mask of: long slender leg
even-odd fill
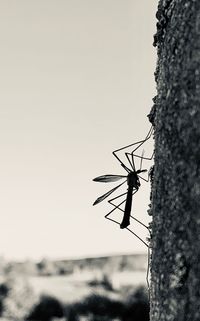
[[[142,177],[139,175],[138,176],[139,178],[147,182],[149,182],[149,177],[148,175],[148,179],[146,179]]]
[[[120,204],[116,205],[113,203],[111,202],[114,200],[122,196],[128,194],[126,193],[128,192],[124,193],[108,201],[110,204],[114,206],[114,210],[113,208],[109,213],[105,215],[105,218],[119,225],[122,224],[113,219],[108,217],[109,215],[117,209],[122,210],[120,211],[124,212],[120,207],[126,200],[126,199],[121,202]],[[139,239],[140,239],[142,243],[146,245],[148,248],[148,244],[138,236],[138,235],[128,228],[125,228],[129,231]],[[131,218],[135,220],[136,221],[149,230],[149,228],[144,224],[135,218],[131,216]],[[134,190],[133,195],[138,191],[139,190]]]
[[[150,138],[153,132],[153,126],[151,126],[150,130],[147,135],[145,139],[142,141],[137,143],[140,143],[139,146],[138,146],[130,153],[132,154],[143,144]]]
[[[129,173],[132,171],[122,162],[122,161],[118,156],[114,154],[114,151],[113,154],[117,159],[120,163],[123,168]],[[130,162],[129,161],[129,163],[130,163]]]
[[[123,167],[125,166],[122,161],[116,153],[134,145],[138,144],[140,145],[136,147],[132,152],[133,153],[135,151],[151,137],[153,131],[153,127],[152,125],[145,139],[132,144],[127,145],[123,147],[113,151],[112,153],[120,163]],[[130,162],[130,161],[128,157],[126,156],[128,158],[129,164]],[[128,170],[126,168],[124,169]],[[129,154],[128,152],[127,155]]]
[[[148,249],[148,255],[147,268],[146,279],[148,290],[149,300],[150,298],[150,293],[149,278],[150,260],[150,248],[148,244],[141,238],[129,228],[127,227],[126,229],[143,243]],[[118,209],[123,212],[124,212],[124,210],[120,208],[120,204],[121,206],[126,200],[126,199],[122,201],[119,205],[115,205],[112,201],[117,199],[127,194],[127,192],[126,192],[119,195],[108,201],[110,204],[114,206],[114,209],[107,214],[105,216],[106,219],[110,220],[110,221],[115,223],[120,226],[122,224],[109,217],[108,216],[117,209]],[[147,228],[151,236],[151,233],[148,227],[144,224],[135,218],[131,216],[131,218],[138,222],[139,223],[146,228]],[[134,190],[133,195],[138,191],[139,190]]]
[[[119,207],[126,201],[126,199],[121,202],[120,204],[116,205],[111,202],[125,195],[127,195],[127,192],[125,192],[107,201],[109,202],[109,203],[119,209],[124,212],[124,210]],[[132,196],[133,195],[138,191],[138,189],[134,189]],[[110,212],[105,216],[108,216],[111,212],[112,214],[112,211]]]
[[[124,213],[124,210],[119,207],[126,201],[126,197],[125,200],[123,202],[118,205],[116,205],[112,202],[122,196],[126,195],[129,193],[127,192],[124,193],[112,199],[108,200],[109,203],[115,207],[115,209],[118,209]],[[137,189],[133,191],[132,195],[134,195],[138,190]],[[106,214],[109,215],[109,214],[110,213]]]
[[[144,137],[146,138],[142,140],[131,144],[125,146],[114,151],[112,152],[115,153],[122,150],[135,145],[137,144],[141,144],[141,145],[150,138],[153,132],[153,127],[152,125],[146,137]],[[136,147],[135,151],[136,150],[141,146],[137,147]]]
[[[150,287],[149,280],[150,262],[150,246],[135,233],[131,230],[129,228],[125,228],[130,232],[136,237],[145,245],[148,247],[148,251],[147,258],[148,256],[147,263],[147,268],[146,279],[148,291],[149,301],[150,299]],[[150,229],[145,225],[141,222],[135,218],[131,216],[131,218],[135,220],[146,228],[147,228],[151,236],[151,234]],[[116,208],[114,209],[118,209],[124,212],[120,207],[116,205],[111,202],[112,200],[107,201]],[[109,220],[119,225],[120,225],[120,223],[113,219],[106,217]],[[119,195],[120,196],[113,198],[115,199],[128,193],[126,193]],[[135,190],[133,194],[136,192]]]
[[[143,240],[135,233],[130,229],[127,227],[126,229],[131,233],[142,242],[145,246],[149,247],[147,243]],[[116,221],[116,220],[109,218],[105,216],[105,218],[106,218],[111,221],[119,225],[119,226],[122,224]]]
[[[135,165],[133,157],[133,155],[131,155],[132,154],[126,152],[125,155],[128,160],[128,161],[131,166],[134,172],[135,171],[136,171]],[[131,156],[131,160],[130,161],[129,155]]]
[[[131,156],[132,160],[132,163],[131,160],[129,158],[128,153],[125,153],[125,155],[130,165],[133,170],[134,171],[135,171],[135,167],[134,162],[132,157]]]
[[[149,226],[147,226],[139,220],[136,218],[132,216],[130,216],[131,218],[140,224],[144,227],[150,232],[149,228],[147,227]],[[110,201],[107,201],[117,209],[121,210],[123,212],[125,211],[122,209],[121,208]]]
[[[136,170],[135,168],[134,157],[140,158],[140,171],[142,168],[142,161],[145,160],[152,160],[154,153],[154,151],[152,155],[150,158],[148,158],[143,156],[143,152],[141,156],[128,153],[125,153],[127,158],[128,158],[128,160],[130,155],[132,159],[132,165],[133,163],[132,167],[135,172]],[[139,174],[138,176],[143,180],[147,182],[149,182],[149,179],[150,175],[148,172],[148,179],[146,179],[142,177]],[[143,151],[144,153],[144,150]]]
[[[111,202],[127,194],[127,192],[125,192],[121,194],[107,201],[112,205],[113,205]],[[118,207],[119,209],[123,211],[122,209]]]
[[[118,203],[118,207],[113,209],[108,213],[105,215],[105,218],[109,218],[107,217],[120,206],[127,200],[125,198],[119,205]],[[120,196],[122,196],[121,194]],[[111,199],[111,201],[112,201],[112,200]]]
[[[125,192],[121,194],[109,200],[108,199],[108,203],[109,203],[117,209],[118,209],[124,213],[124,211],[121,207],[120,209],[120,205],[122,205],[126,200],[126,199],[121,203],[118,205],[114,204],[113,201],[125,195],[127,195],[127,192]],[[147,227],[149,226],[147,226],[136,218],[132,216],[130,216],[132,219],[136,221],[147,229],[148,229],[149,233],[150,232],[149,228]],[[137,189],[135,189],[132,194],[133,195],[139,190]],[[108,216],[109,214],[109,213],[107,214]],[[109,212],[111,213],[113,212]]]
[[[121,207],[120,209],[120,205],[117,205],[112,202],[114,200],[122,196],[128,194],[126,193],[128,192],[124,193],[110,200],[108,200],[109,203],[117,209],[118,209],[124,213],[124,211]],[[149,233],[150,232],[149,228],[147,227],[149,226],[147,226],[136,218],[132,216],[130,216],[131,218],[140,224],[147,229],[148,229]],[[134,195],[137,191],[138,190],[135,190],[132,195]]]
[[[143,158],[145,160],[152,160],[152,159],[154,155],[154,151],[152,155],[150,156],[152,157],[142,157],[138,155],[131,153],[125,153],[128,155],[133,156],[139,158]]]
[[[152,160],[152,159],[154,155],[154,151],[151,156],[152,157],[145,157],[143,156],[144,150],[143,151],[141,156],[134,154],[135,151],[145,142],[151,137],[152,133],[152,130],[150,136],[147,135],[147,136],[144,142],[142,143],[135,149],[130,153],[127,153],[127,158],[129,154],[130,156],[131,154],[132,160],[135,156],[136,157],[141,159],[141,163],[143,159],[148,160]],[[141,170],[141,167],[140,168]]]
[[[150,246],[148,246],[148,251],[147,258],[148,256],[147,261],[147,268],[146,279],[148,291],[149,301],[150,303],[150,288],[149,279],[150,265],[150,257],[151,253],[150,250]]]
[[[138,177],[143,180],[147,182],[149,182],[150,174],[150,170],[148,173],[148,179],[144,178],[138,174]],[[140,166],[140,171],[142,167],[142,160],[146,158],[142,157],[141,159]]]
[[[137,238],[148,248],[148,252],[147,257],[148,257],[147,262],[147,268],[146,279],[148,291],[148,296],[150,301],[150,287],[149,280],[150,262],[150,246],[140,237],[129,228],[126,228],[127,230]],[[120,208],[120,204],[121,206],[126,200],[126,199],[119,204],[118,206],[111,202],[127,194],[127,192],[125,192],[107,201],[114,206],[114,210],[110,211],[105,217],[107,219],[115,223],[120,226],[120,223],[113,219],[109,217],[108,216],[117,209],[118,209],[124,213],[124,210]],[[130,216],[131,218],[139,223],[147,229],[150,235],[151,235],[151,232],[149,228],[139,220],[132,216]],[[134,190],[133,195],[138,191],[139,190]]]
[[[138,174],[138,177],[143,180],[147,182],[149,182],[150,174],[148,172],[148,179],[143,178],[143,177]]]
[[[135,171],[136,171],[134,159],[134,155],[127,152],[126,151],[125,155],[127,158],[134,172]],[[129,156],[131,156],[131,161],[129,157]]]

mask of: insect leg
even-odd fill
[[[120,207],[121,204],[117,205],[111,202],[114,200],[122,196],[128,194],[126,193],[128,192],[124,193],[112,199],[108,200],[109,203],[117,209],[118,209],[124,213],[124,210],[121,208]],[[139,220],[136,218],[132,216],[130,216],[131,218],[140,224],[148,230],[150,234],[150,232],[149,227],[147,226]],[[133,195],[139,190],[135,190],[132,195]]]
[[[133,157],[141,158],[147,160],[151,160],[153,158],[154,154],[154,151],[153,154],[152,153],[151,157],[144,157],[142,153],[142,156],[141,156],[134,154],[135,151],[150,138],[153,132],[153,128],[152,126],[149,132],[143,142],[140,143],[139,146],[138,146],[130,153],[126,153],[128,154],[127,156],[128,158],[128,155],[131,155],[132,159],[133,162]]]
[[[127,227],[125,228],[137,238],[148,248],[149,248],[149,245],[141,238],[129,228]]]
[[[148,249],[148,253],[147,268],[146,279],[148,291],[149,297],[150,299],[150,288],[149,281],[150,263],[150,246],[141,238],[129,228],[125,228],[143,243]],[[127,192],[124,193],[119,195],[107,201],[113,206],[114,206],[114,209],[107,214],[106,214],[105,218],[115,223],[120,226],[122,224],[109,217],[108,216],[117,209],[118,209],[124,213],[124,210],[120,207],[126,200],[126,199],[121,202],[120,204],[116,205],[113,203],[111,202],[127,194]],[[150,230],[147,226],[137,219],[134,217],[132,216],[130,217],[139,223],[147,229],[148,229],[150,235],[151,237],[151,233]],[[133,195],[138,191],[134,189],[133,194]]]
[[[145,160],[152,160],[152,159],[154,155],[154,151],[152,155],[150,156],[152,157],[144,157],[131,153],[125,153],[128,155],[133,156],[139,158],[143,158]]]
[[[153,131],[153,127],[151,127],[149,132],[143,142],[141,142],[130,154],[132,158],[132,163],[133,161],[134,163],[134,159],[133,158],[136,157],[148,160],[151,160],[153,158],[154,152],[150,158],[141,156],[134,154],[134,152],[144,144],[151,136]]]
[[[122,162],[122,161],[119,157],[119,156],[114,153],[117,151],[113,151],[112,153],[120,163],[123,168],[129,173],[132,171]],[[130,164],[130,161],[129,162]]]
[[[149,182],[150,174],[150,169],[148,173],[148,178],[147,179],[143,177],[138,174],[138,177],[143,180],[147,182]],[[144,153],[144,149],[143,152],[141,156],[140,165],[140,172],[142,172],[141,168],[142,170],[142,163],[143,159],[147,159],[143,157]]]
[[[114,210],[113,208],[109,213],[105,215],[105,218],[119,225],[119,226],[122,224],[113,219],[109,217],[108,216],[117,209],[122,210],[120,211],[124,211],[119,207],[124,203],[125,203],[126,199],[121,202],[119,203],[121,204],[116,205],[109,202],[111,201],[128,193],[123,193],[125,194],[122,194],[107,202],[111,203],[110,204],[114,206]],[[141,241],[144,245],[148,247],[148,244],[135,233],[129,228],[127,227],[126,229]],[[138,191],[136,189],[133,194],[134,194]]]
[[[153,132],[153,127],[152,125],[147,135],[144,140],[139,141],[132,144],[127,145],[123,147],[113,151],[112,153],[124,168],[127,170],[127,168],[123,163],[117,154],[117,152],[121,151],[129,147],[139,144],[132,152],[133,153],[126,153],[126,158],[127,156],[128,161],[133,169],[134,169],[132,165],[128,156],[129,155],[131,155],[132,159],[132,164],[133,162],[133,158],[132,154],[145,142],[150,138]]]
[[[149,280],[150,268],[150,257],[151,253],[150,250],[150,246],[148,246],[147,262],[147,268],[146,279],[148,291],[149,299],[149,303],[150,301],[150,284]]]
[[[135,171],[136,171],[135,165],[133,157],[133,155],[127,152],[126,151],[125,155],[128,160],[128,161],[131,166],[134,172]],[[129,154],[131,156],[131,160],[130,161]]]
[[[125,146],[114,151],[112,152],[114,153],[118,152],[129,147],[133,146],[137,144],[141,144],[133,150],[133,152],[139,148],[142,144],[150,138],[153,132],[153,127],[152,125],[146,137],[144,137],[146,138],[142,140],[131,144]]]
[[[143,159],[147,160],[151,160],[153,158],[154,152],[150,158],[144,157],[144,148],[141,155],[141,156],[126,152],[125,155],[127,158],[134,172],[135,171],[136,171],[134,159],[134,157],[136,157],[140,158],[140,171],[142,167],[142,163]],[[130,159],[131,157],[131,161]]]
[[[138,144],[140,144],[130,153],[133,154],[134,154],[135,151],[148,140],[151,136],[153,132],[153,127],[152,125],[147,135],[144,140],[138,142],[133,145]]]
[[[111,220],[113,219],[108,218],[109,215],[117,209],[119,209],[122,204],[125,203],[126,199],[125,199],[119,204],[117,204],[119,205],[113,208],[115,209],[113,209],[108,213],[105,215],[105,218]],[[111,201],[121,196],[123,196],[123,194],[122,194],[117,197],[113,199],[111,199]],[[116,222],[116,223],[120,225],[120,223]],[[128,193],[127,192],[125,193],[124,194],[124,195]]]
[[[150,174],[148,172],[148,179],[143,178],[143,177],[138,174],[138,177],[143,180],[147,182],[149,182]]]
[[[148,248],[147,261],[147,265],[146,280],[148,292],[149,301],[150,299],[150,283],[149,279],[150,267],[150,246],[141,238],[129,228],[125,228],[143,243]],[[121,224],[115,220],[111,218],[108,217],[109,215],[117,209],[118,209],[124,213],[124,210],[119,206],[122,205],[126,200],[126,199],[119,204],[120,205],[116,205],[111,201],[113,201],[127,194],[127,192],[124,193],[119,195],[113,198],[108,201],[110,204],[114,206],[114,209],[108,213],[105,217],[106,218],[111,221],[119,225],[120,226]],[[149,228],[144,224],[143,223],[132,216],[130,217],[139,223],[147,229],[151,237],[151,233]],[[133,194],[133,195],[138,191],[134,189]]]

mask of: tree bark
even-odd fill
[[[157,85],[157,95],[154,99],[154,105],[149,116],[155,130],[155,159],[154,172],[152,180],[152,201],[150,211],[153,217],[151,247],[152,245],[151,268],[151,302],[150,321],[200,321],[200,0],[159,0],[157,16],[157,33],[154,40],[154,45],[157,45],[158,55],[157,68],[155,74]]]

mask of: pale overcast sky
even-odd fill
[[[146,116],[150,110],[155,92],[154,74],[156,58],[156,51],[152,45],[156,21],[155,16],[157,0],[13,0],[6,1],[0,0],[0,161],[0,210],[1,216],[0,245],[0,254],[7,258],[18,259],[49,257],[54,258],[80,257],[119,253],[146,252],[146,247],[128,232],[103,218],[110,208],[106,201],[93,207],[92,204],[96,198],[114,186],[116,183],[104,184],[92,182],[94,177],[104,174],[124,174],[123,170],[112,155],[112,150],[144,138],[150,127]],[[144,222],[148,222],[147,208],[149,195],[148,184],[137,193],[138,197],[134,199],[133,213]]]

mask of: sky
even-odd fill
[[[0,255],[8,259],[16,260],[50,258],[54,259],[145,252],[147,248],[130,233],[103,217],[113,208],[105,201],[93,207],[94,199],[114,187],[116,183],[105,184],[93,182],[94,177],[105,174],[126,174],[112,154],[113,150],[145,138],[150,127],[147,116],[150,111],[155,91],[154,73],[156,61],[156,50],[152,45],[155,26],[156,0],[72,0],[12,0],[0,2],[0,71],[0,210],[1,216],[0,239]],[[149,201],[149,184],[142,181],[141,187],[133,201],[133,214],[143,222],[147,223],[149,219],[147,212]],[[138,229],[133,222],[130,227],[137,232],[145,239],[146,231]]]

